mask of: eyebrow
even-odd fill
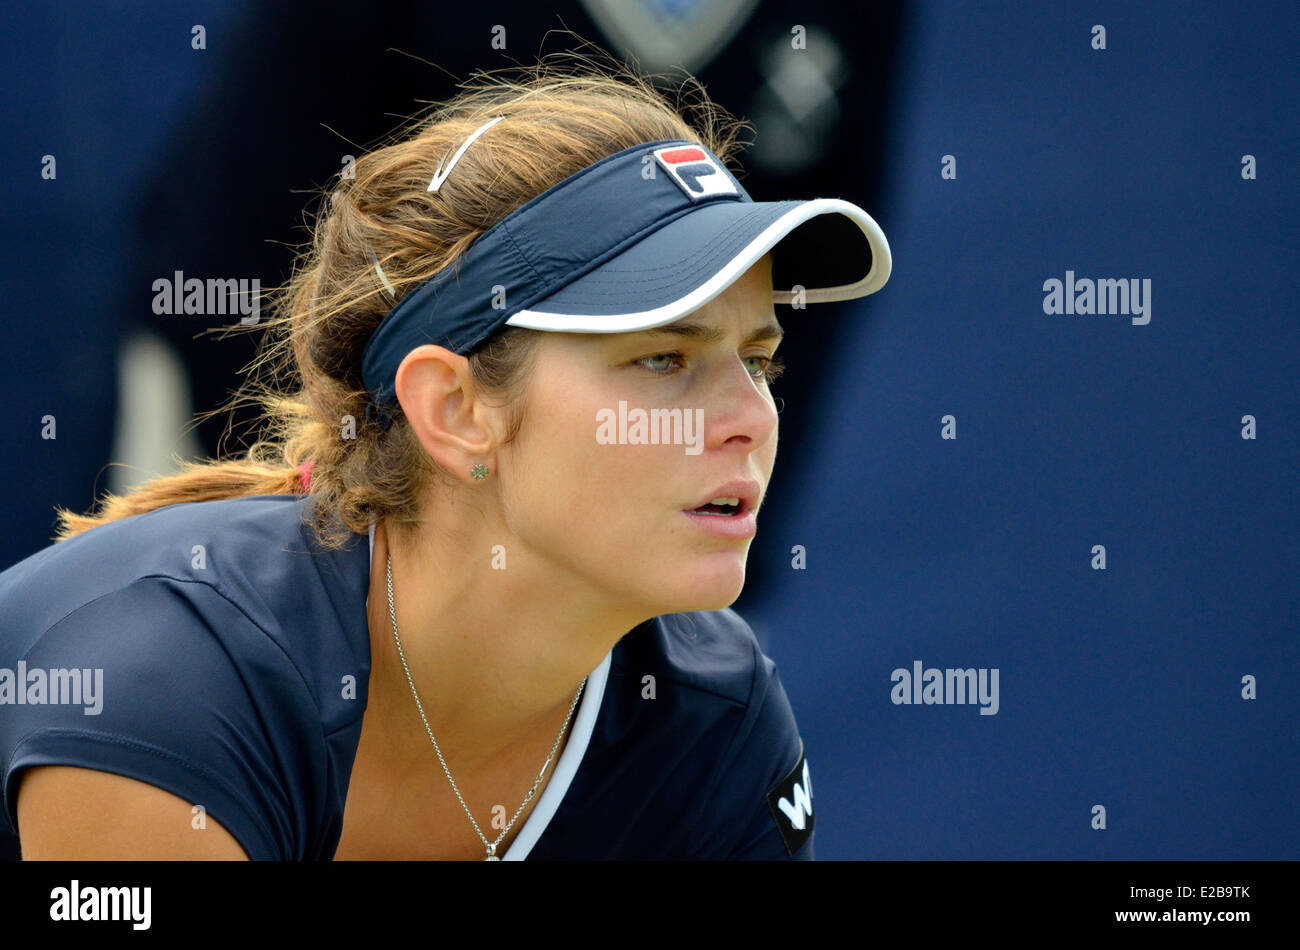
[[[650,328],[635,332],[664,336],[684,337],[710,342],[717,342],[723,339],[726,334],[720,329],[695,323],[680,322],[659,327]],[[743,342],[748,343],[771,340],[781,340],[785,334],[783,328],[773,320],[755,329]]]

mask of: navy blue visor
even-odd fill
[[[696,142],[663,140],[634,146],[603,158],[542,192],[482,234],[457,260],[408,292],[385,317],[365,347],[361,373],[385,428],[397,404],[394,375],[405,356],[419,345],[435,344],[465,356],[506,325],[555,332],[607,333],[632,332],[668,324],[709,303],[767,252],[772,251],[774,303],[797,305],[852,299],[874,293],[886,283],[892,267],[888,242],[876,222],[857,205],[834,197],[756,203],[714,153]]]

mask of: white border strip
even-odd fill
[[[664,325],[703,306],[721,293],[792,230],[814,216],[829,213],[841,213],[853,220],[865,235],[872,251],[872,265],[868,273],[856,283],[826,288],[806,289],[803,293],[805,302],[814,303],[852,299],[876,292],[886,283],[892,270],[892,259],[887,239],[879,226],[862,208],[841,199],[819,198],[802,203],[774,221],[706,282],[678,300],[650,310],[622,314],[580,315],[521,310],[505,321],[508,325],[548,331],[604,333],[629,332]],[[792,303],[794,291],[773,290],[774,303]]]
[[[561,756],[537,804],[502,860],[524,860],[544,832],[565,796],[587,750],[602,703],[612,659],[612,648],[597,668],[588,675],[580,708]]]

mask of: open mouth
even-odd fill
[[[733,517],[743,512],[743,506],[739,499],[716,500],[694,509],[693,513],[723,517]]]

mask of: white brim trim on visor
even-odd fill
[[[814,217],[825,214],[840,214],[851,220],[863,232],[871,251],[871,266],[862,278],[850,284],[805,289],[798,293],[805,303],[844,301],[872,294],[884,286],[891,274],[892,262],[888,241],[878,224],[860,207],[843,199],[817,198],[799,204],[773,221],[702,284],[671,302],[651,309],[634,312],[598,314],[570,314],[527,309],[518,311],[506,321],[507,325],[547,331],[603,333],[628,332],[652,328],[669,323],[703,306],[720,294],[795,228]],[[790,304],[796,300],[795,290],[773,290],[773,303]]]

